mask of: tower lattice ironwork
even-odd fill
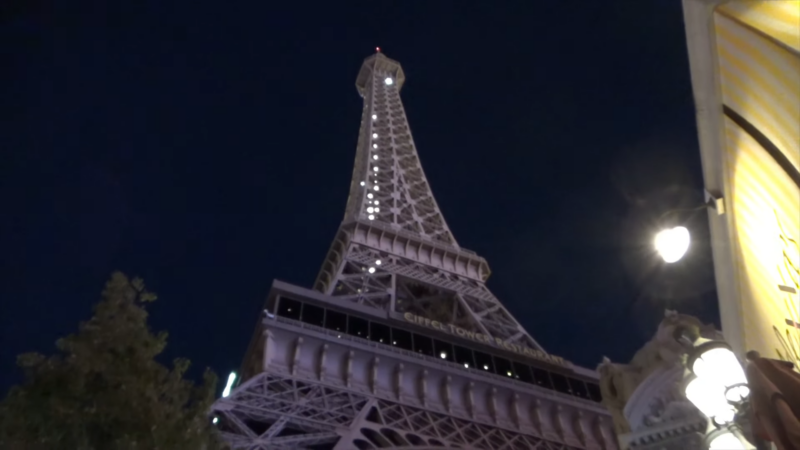
[[[312,290],[275,281],[241,371],[241,382],[228,397],[217,400],[212,411],[223,436],[234,448],[261,449],[479,448],[484,449],[616,449],[610,418],[599,402],[596,374],[549,354],[529,335],[484,284],[490,273],[486,260],[458,244],[439,209],[422,168],[399,93],[406,79],[400,64],[378,52],[364,61],[355,84],[364,101],[353,176],[344,218]]]

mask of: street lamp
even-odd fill
[[[666,263],[670,264],[678,261],[684,256],[688,249],[691,241],[689,232],[687,228],[682,226],[677,226],[672,228],[661,230],[656,234],[654,242],[656,250]],[[658,221],[663,220],[666,215],[679,212],[693,212],[708,208],[715,209],[719,215],[724,213],[724,204],[722,199],[715,196],[706,191],[705,194],[705,202],[700,206],[695,208],[671,210],[662,214]]]
[[[660,231],[655,238],[655,249],[659,253],[666,263],[673,263],[681,259],[688,249],[690,242],[690,235],[688,229],[682,226],[672,228]]]
[[[707,340],[696,335],[692,336],[683,334],[681,341],[691,346],[686,364],[691,374],[685,388],[685,397],[705,415],[710,418],[715,430],[707,436],[709,450],[724,449],[746,449],[737,423],[743,420],[748,407],[747,403],[750,393],[746,376],[741,364],[729,345],[723,341]]]

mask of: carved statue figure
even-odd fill
[[[610,411],[618,435],[630,432],[630,426],[624,416],[623,409],[639,385],[658,368],[667,369],[683,363],[686,355],[686,347],[698,337],[721,339],[720,335],[712,325],[705,325],[696,318],[682,314],[666,309],[664,318],[660,324],[654,337],[636,353],[629,364],[615,364],[606,357],[597,369],[600,375],[600,387],[604,406]],[[683,408],[677,404],[674,408]],[[664,404],[664,409],[670,407]]]

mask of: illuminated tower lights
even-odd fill
[[[256,330],[239,377],[239,385],[215,403],[212,413],[223,438],[235,448],[264,449],[327,448],[337,450],[420,446],[483,449],[547,448],[551,450],[617,449],[610,417],[598,398],[519,377],[522,369],[571,384],[597,383],[597,374],[547,354],[484,285],[490,271],[485,260],[457,243],[438,207],[419,160],[399,93],[406,79],[400,64],[378,52],[364,61],[355,84],[365,103],[352,183],[344,218],[312,291],[277,281],[272,286],[261,327]],[[348,328],[360,324],[367,327],[354,332]],[[458,355],[467,351],[467,360]]]

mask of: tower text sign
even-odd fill
[[[540,350],[534,349],[505,341],[499,338],[494,338],[485,334],[464,329],[451,324],[441,322],[406,312],[404,315],[405,320],[416,325],[420,325],[481,343],[489,344],[526,357],[566,367],[569,364],[561,357],[550,355]]]

